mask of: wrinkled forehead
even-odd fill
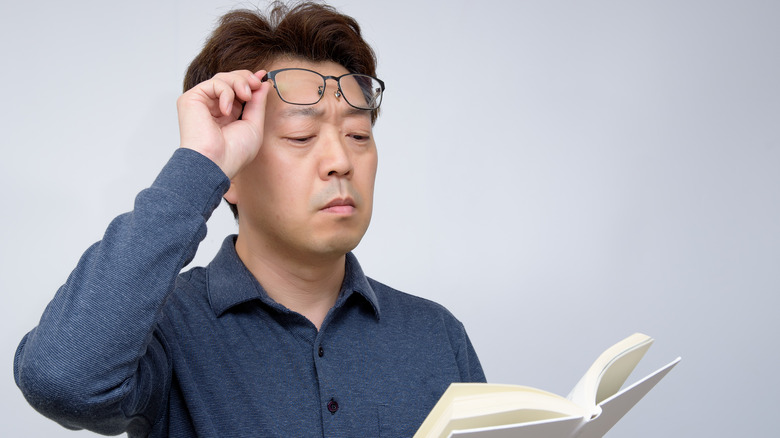
[[[318,73],[323,76],[339,77],[351,73],[358,73],[360,72],[351,71],[339,63],[332,61],[314,61],[300,57],[285,55],[281,55],[274,58],[266,64],[257,66],[256,69],[262,69],[268,71],[295,68],[310,70]],[[375,89],[369,92],[366,88],[366,84],[360,83],[356,80],[349,77],[341,80],[341,88],[351,96],[357,97],[354,101],[361,100],[370,101],[375,98],[381,99],[380,91],[384,91],[384,85],[381,86],[382,90]],[[370,119],[370,122],[373,127],[379,113],[379,108],[371,110],[367,110],[367,114]],[[329,90],[337,88],[337,83],[329,79],[326,83],[326,88]],[[276,93],[269,94],[269,101],[279,100],[279,96],[271,96]],[[353,91],[347,90],[348,87]]]
[[[329,98],[337,89],[337,83],[329,79],[326,83],[327,90],[321,91],[328,94],[318,103],[311,105],[296,105],[284,102],[275,91],[269,92],[266,117],[276,117],[285,120],[312,120],[326,117],[329,111],[333,111],[342,118],[359,119],[364,119],[371,122],[371,111],[355,108],[346,103],[343,99],[334,100]],[[268,71],[296,68],[314,71],[324,76],[338,77],[350,73],[346,68],[337,63],[328,61],[322,62],[315,62],[294,58],[282,58],[273,62],[264,69]],[[342,87],[353,88],[352,95],[360,94],[358,84],[353,80],[342,80]],[[305,87],[307,83],[296,81],[295,86]],[[315,75],[316,83],[321,84],[321,79]],[[318,89],[315,83],[313,90]],[[285,86],[293,86],[293,84],[285,84]],[[279,90],[282,94],[286,90]],[[349,89],[344,91],[350,93]]]
[[[316,62],[298,58],[282,57],[273,61],[267,66],[261,66],[264,70],[270,71],[288,68],[300,68],[314,71],[326,76],[340,76],[344,74],[350,73],[346,68],[339,64],[331,61]]]

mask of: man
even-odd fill
[[[484,381],[482,369],[461,323],[439,305],[401,293],[366,277],[350,251],[359,243],[370,222],[377,157],[372,131],[385,85],[375,77],[375,57],[354,21],[325,5],[303,4],[290,9],[277,5],[268,19],[250,11],[228,13],[187,72],[184,94],[178,100],[181,145],[150,188],[139,193],[133,211],[114,219],[101,241],[89,248],[44,313],[39,325],[23,338],[14,361],[16,382],[33,407],[66,427],[133,436],[260,436],[265,437],[332,436],[336,437],[411,436],[451,381]],[[179,274],[205,236],[208,217],[224,196],[237,216],[239,233],[228,238],[209,266]]]

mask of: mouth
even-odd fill
[[[352,214],[355,210],[355,204],[352,198],[336,198],[327,203],[324,207],[321,208],[321,211],[338,214]]]

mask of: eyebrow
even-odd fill
[[[284,117],[296,117],[300,116],[304,117],[317,118],[322,117],[324,113],[323,109],[312,106],[296,106],[290,105],[290,108],[286,108],[281,115]],[[370,116],[371,110],[358,109],[351,106],[341,111],[341,115],[345,117],[366,116]]]
[[[283,117],[294,117],[298,116],[311,117],[319,117],[323,114],[323,110],[316,108],[312,106],[290,106],[283,111],[282,114]]]

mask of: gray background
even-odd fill
[[[380,57],[379,74],[389,86],[375,133],[380,153],[374,221],[357,253],[368,275],[398,288],[443,303],[466,324],[490,381],[530,385],[565,395],[602,350],[632,332],[642,331],[658,339],[637,372],[648,372],[681,355],[684,361],[614,428],[610,436],[769,436],[779,404],[777,294],[780,288],[780,49],[780,3],[771,1],[342,1],[332,3],[357,18]],[[31,410],[12,381],[12,357],[20,337],[35,325],[42,311],[87,246],[98,239],[112,217],[131,208],[134,195],[151,181],[178,144],[175,104],[185,67],[199,49],[218,16],[232,8],[253,4],[230,1],[4,1],[0,7],[2,182],[0,275],[3,365],[0,404],[3,436],[76,436]],[[207,263],[224,236],[236,228],[225,206],[219,207],[195,263]]]

